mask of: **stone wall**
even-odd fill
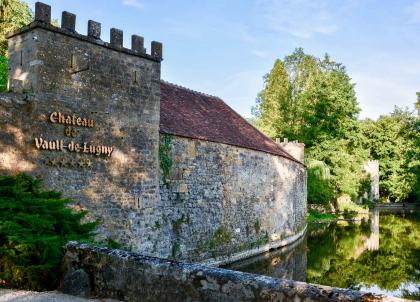
[[[65,254],[63,266],[66,273],[62,288],[64,292],[75,295],[113,298],[125,301],[184,301],[279,301],[287,302],[310,301],[367,301],[407,301],[402,299],[377,295],[351,290],[347,290],[283,279],[279,279],[217,268],[212,268],[197,264],[183,263],[145,256],[124,251],[93,247],[86,244],[69,243],[65,248]]]
[[[231,256],[237,253],[270,244],[270,248],[289,243],[284,240],[302,232],[305,228],[306,204],[306,169],[303,165],[285,158],[261,152],[228,145],[174,136],[169,136],[171,151],[167,153],[173,162],[167,181],[162,178],[161,185],[161,203],[166,214],[165,220],[159,222],[162,227],[170,227],[168,234],[172,247],[171,254],[178,259],[199,261],[217,256]],[[166,135],[161,135],[161,143]]]
[[[9,37],[9,93],[0,95],[0,174],[24,172],[43,179],[45,189],[63,192],[64,196],[74,200],[72,207],[77,210],[88,210],[91,219],[100,219],[97,240],[114,239],[126,248],[148,255],[198,261],[212,259],[214,265],[248,256],[290,243],[304,233],[306,210],[306,168],[295,161],[266,153],[218,143],[179,137],[172,137],[167,154],[160,152],[174,163],[165,177],[159,167],[159,144],[164,147],[165,134],[159,134],[160,103],[160,64],[162,57],[162,45],[152,41],[151,54],[145,53],[141,36],[132,36],[132,49],[123,48],[123,32],[111,28],[111,40],[109,44],[100,39],[101,28],[99,23],[89,20],[87,37],[75,32],[75,15],[63,12],[61,28],[51,26],[50,6],[37,2],[34,22]]]

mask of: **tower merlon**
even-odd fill
[[[101,31],[101,23],[91,20],[89,20],[88,23],[88,36],[93,38],[96,39],[100,39]]]
[[[35,5],[35,21],[43,22],[49,24],[51,23],[51,6],[48,5],[40,2],[36,2]]]
[[[76,15],[66,11],[62,12],[61,28],[64,29],[66,29],[72,32],[75,32],[75,29]]]
[[[113,28],[111,28],[110,31],[110,41],[111,45],[118,48],[122,48],[123,46],[123,31],[119,29]]]
[[[162,43],[156,41],[152,41],[151,44],[151,54],[154,58],[161,59],[162,59],[162,54],[163,48]]]
[[[144,38],[141,36],[136,35],[132,35],[131,48],[133,51],[141,53],[145,53],[146,51],[144,47]]]

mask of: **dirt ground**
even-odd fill
[[[118,302],[117,300],[107,299],[86,299],[68,295],[56,291],[50,292],[36,292],[20,290],[6,289],[0,289],[0,302]]]

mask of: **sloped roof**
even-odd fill
[[[300,163],[299,161],[289,154],[281,147],[250,124],[242,117],[231,108],[220,98],[197,92],[177,85],[162,81],[161,86],[160,117],[160,132],[162,133],[226,144],[250,149],[264,152],[284,157]]]

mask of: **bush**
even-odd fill
[[[316,160],[308,160],[306,164],[307,164],[307,171],[308,173],[307,184],[308,202],[312,204],[317,204],[328,205],[334,197],[333,187],[331,182],[330,169],[324,162]]]
[[[57,288],[60,278],[60,264],[62,256],[62,246],[70,240],[90,241],[97,222],[81,224],[81,220],[87,212],[80,212],[76,213],[65,206],[71,200],[61,198],[61,194],[55,191],[40,191],[40,180],[36,180],[24,174],[20,174],[14,177],[6,176],[0,176],[0,286],[24,288],[34,290],[49,290]]]
[[[335,220],[339,216],[335,215],[337,214],[327,213],[309,212],[309,214],[307,220],[309,222],[331,220]]]
[[[2,56],[0,56],[0,92],[5,92],[7,89],[8,71],[8,61],[6,57]]]

